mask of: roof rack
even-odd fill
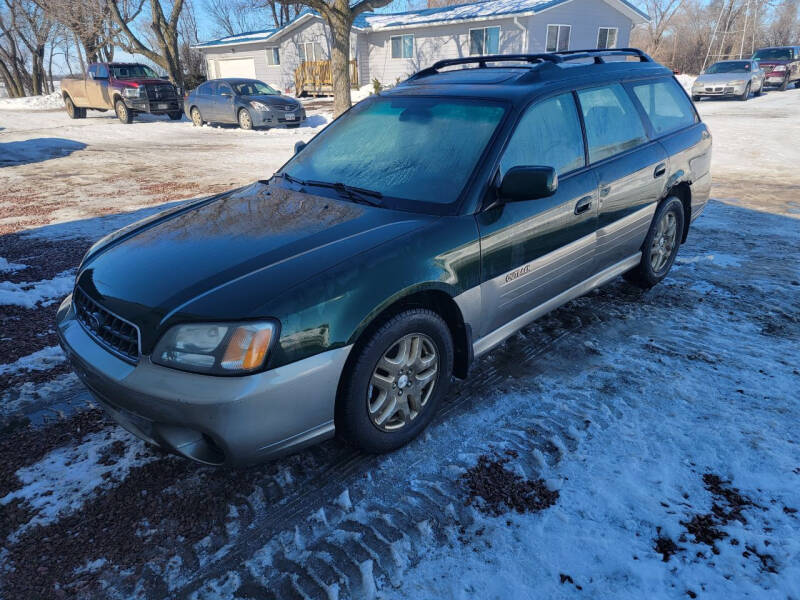
[[[568,61],[592,58],[595,64],[601,64],[605,63],[604,57],[627,56],[633,56],[638,57],[640,62],[654,62],[651,57],[639,49],[635,48],[621,48],[619,49],[598,49],[574,50],[552,53],[489,55],[439,60],[430,67],[421,70],[410,77],[407,81],[411,81],[439,73],[442,68],[459,65],[477,64],[479,68],[487,68],[487,63],[506,62],[526,62],[533,65],[545,63],[562,63]]]

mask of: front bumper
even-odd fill
[[[136,112],[156,114],[167,114],[175,112],[180,112],[182,109],[182,103],[177,99],[169,99],[154,101],[144,98],[125,98],[124,100],[129,109]]]
[[[784,73],[780,74],[776,73],[775,74],[769,73],[764,80],[764,84],[770,86],[779,86],[783,84],[786,79],[786,74]]]
[[[286,111],[274,109],[267,111],[260,111],[253,108],[249,109],[253,121],[253,125],[258,127],[265,126],[298,125],[303,123],[306,119],[306,114],[303,107],[299,107],[296,111]]]
[[[711,97],[715,96],[719,97],[734,96],[739,96],[743,94],[746,87],[746,82],[745,84],[733,85],[710,85],[693,86],[692,91],[693,96]]]
[[[77,374],[96,399],[119,424],[139,438],[201,463],[228,466],[250,464],[294,451],[334,435],[334,404],[340,376],[351,346],[336,349],[272,370],[243,377],[219,377],[183,372],[153,364],[147,356],[142,356],[136,366],[120,360],[95,342],[76,319],[70,294],[62,303],[57,314],[57,329],[61,345]]]

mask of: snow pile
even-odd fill
[[[50,346],[29,355],[23,357],[12,363],[0,364],[0,375],[4,375],[8,373],[20,371],[39,371],[51,369],[55,365],[64,361],[65,359],[63,352],[59,346]]]
[[[60,91],[56,91],[48,95],[32,96],[17,98],[6,98],[0,99],[0,110],[13,110],[36,111],[41,111],[62,109],[64,106]]]
[[[691,93],[691,88],[694,82],[697,78],[697,75],[679,74],[675,76],[677,80],[687,92],[687,93]]]
[[[37,282],[24,282],[20,283],[5,281],[0,282],[0,305],[15,305],[33,309],[40,302],[45,306],[69,294],[74,284],[74,270],[70,269],[61,273],[51,280],[44,280]]]
[[[25,269],[27,266],[22,264],[9,262],[8,260],[3,257],[0,257],[0,272],[4,273],[8,272],[12,272]]]

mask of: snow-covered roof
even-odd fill
[[[463,4],[394,13],[362,13],[354,20],[353,28],[367,31],[377,31],[400,28],[409,28],[461,21],[475,21],[498,18],[536,14],[558,5],[566,3],[571,0],[482,0]],[[277,38],[287,30],[310,18],[319,17],[317,12],[305,9],[294,20],[279,28],[227,37],[197,45],[198,48],[266,41]],[[625,13],[637,24],[649,21],[649,16],[627,0],[599,0],[615,6]]]

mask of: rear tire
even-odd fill
[[[392,317],[373,332],[361,347],[353,350],[357,353],[343,377],[341,392],[336,404],[335,421],[337,433],[348,442],[370,453],[384,453],[397,449],[414,439],[431,421],[442,398],[446,395],[452,375],[454,350],[450,330],[442,318],[433,311],[425,309],[411,309]]]
[[[642,247],[642,257],[638,266],[624,274],[625,280],[644,289],[649,289],[661,281],[666,276],[673,265],[679,249],[682,237],[685,219],[682,201],[675,196],[670,196],[658,206],[649,230]]]
[[[182,119],[183,115],[183,111],[174,111],[169,113],[168,114],[170,120],[176,121]]]
[[[238,114],[238,120],[240,128],[244,130],[251,130],[253,127],[252,117],[247,109],[241,109]]]
[[[130,110],[121,99],[117,99],[115,103],[115,112],[118,118],[122,123],[127,124],[131,124],[133,121],[133,114]]]
[[[789,82],[789,78],[788,73],[787,75],[781,84],[778,88],[778,90],[782,92],[787,90]]]
[[[86,117],[86,109],[75,106],[72,100],[69,96],[66,96],[64,100],[68,116],[72,119],[81,119]]]

